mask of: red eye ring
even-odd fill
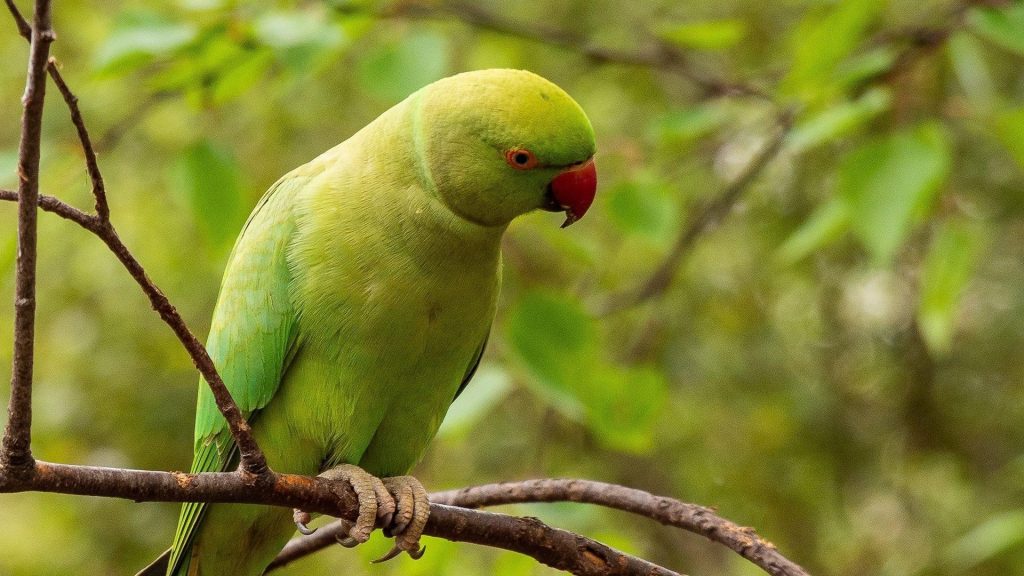
[[[513,148],[505,151],[505,161],[512,167],[519,170],[526,170],[534,168],[538,165],[538,161],[535,155],[527,149],[523,148]]]

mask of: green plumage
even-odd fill
[[[237,404],[248,417],[271,466],[277,471],[313,475],[341,463],[353,463],[378,476],[404,475],[420,458],[449,406],[479,361],[495,309],[500,281],[500,239],[510,219],[543,205],[546,183],[567,166],[586,160],[594,153],[593,133],[582,110],[558,87],[526,71],[495,70],[463,74],[433,84],[400,103],[346,141],[282,178],[267,192],[246,223],[227,264],[207,346]],[[290,510],[257,505],[185,504],[173,543],[168,575],[260,575],[294,531]],[[205,383],[200,386],[196,419],[194,472],[229,470],[238,465],[232,439]],[[504,161],[504,150],[528,146],[545,165],[535,170],[514,170]]]

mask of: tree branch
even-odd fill
[[[124,498],[138,502],[149,501],[185,502],[190,501],[246,503],[274,505],[332,515],[354,521],[358,514],[358,505],[354,491],[346,482],[332,482],[326,479],[268,472],[257,477],[240,471],[234,472],[192,474],[67,465],[36,461],[28,473],[17,477],[0,474],[0,492],[36,491]],[[549,527],[538,520],[470,510],[431,503],[431,514],[424,533],[433,536],[496,547],[529,555],[549,566],[583,576],[679,576],[676,573],[570,532]],[[332,543],[334,535],[324,528],[323,534],[329,534]],[[276,561],[275,567],[287,562]]]
[[[441,504],[465,508],[475,508],[520,503],[553,502],[576,502],[594,504],[637,514],[664,524],[684,529],[726,546],[773,576],[808,576],[802,568],[779,553],[775,546],[759,537],[753,529],[740,526],[719,516],[708,508],[630,488],[599,482],[576,479],[540,479],[524,481],[484,485],[430,494],[432,505]],[[336,543],[336,539],[344,536],[344,527],[339,521],[320,528],[314,535],[295,538],[287,545],[271,566],[278,567]]]
[[[61,215],[80,224],[103,240],[136,281],[150,301],[152,307],[172,330],[183,345],[197,368],[209,385],[218,408],[226,419],[240,455],[240,468],[251,474],[262,474],[269,470],[265,457],[254,438],[250,427],[228,391],[205,347],[195,336],[165,295],[150,279],[141,265],[120,239],[110,219],[105,187],[92,143],[77,104],[78,100],[65,83],[53,59],[48,59],[48,49],[38,66],[37,81],[40,85],[40,114],[42,91],[45,87],[44,69],[48,71],[61,93],[69,110],[86,158],[87,171],[91,179],[96,211],[96,216],[72,213],[78,211],[57,200],[50,203]],[[15,404],[14,384],[9,411],[18,413],[18,419],[30,418],[30,387],[27,401],[19,395]],[[23,18],[12,0],[4,0],[20,31],[24,37]],[[37,133],[36,142],[36,172],[38,172],[38,151],[39,139]],[[34,237],[35,206],[33,202],[32,211],[32,233]],[[34,65],[36,56],[34,34],[32,56]],[[27,452],[29,441],[27,429],[24,444]],[[31,356],[29,356],[28,369],[31,378]],[[20,330],[16,315],[16,333]],[[38,195],[38,182],[33,197]],[[24,301],[16,295],[16,303]],[[34,269],[34,239],[32,253]],[[18,366],[16,352],[15,373]],[[19,420],[19,426],[28,427]],[[29,452],[27,464],[32,460]],[[9,425],[14,419],[9,416]],[[30,84],[33,78],[30,71]],[[34,310],[34,297],[31,301]]]
[[[467,542],[510,550],[532,557],[543,564],[575,574],[600,575],[623,574],[678,576],[675,572],[613,549],[595,541],[567,531],[552,528],[535,518],[524,518],[478,511],[431,502],[431,515],[424,533],[454,541]],[[314,534],[292,539],[268,568],[269,572],[315,552],[337,544],[339,538],[345,536],[339,521],[319,529]]]
[[[37,0],[30,35],[30,53],[25,92],[22,99],[23,108],[18,164],[18,248],[16,265],[14,339],[11,386],[7,421],[0,450],[0,468],[11,474],[20,474],[32,467],[31,440],[31,403],[35,337],[37,216],[41,131],[46,82],[45,71],[50,45],[55,38],[51,29],[50,6],[49,0]],[[8,9],[17,12],[13,4],[8,0]],[[19,30],[24,28],[24,20],[18,19]]]

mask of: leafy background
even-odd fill
[[[722,515],[755,528],[816,575],[1024,575],[1024,362],[1024,6],[1016,2],[664,0],[624,4],[607,0],[453,3],[142,1],[57,2],[55,53],[93,131],[121,235],[198,333],[205,334],[225,256],[247,212],[271,181],[343,139],[416,88],[450,73],[484,67],[527,67],[562,85],[589,111],[598,135],[601,190],[591,215],[565,232],[555,215],[533,215],[515,223],[507,237],[505,287],[491,346],[476,382],[457,403],[417,474],[431,490],[528,477],[579,476],[620,483],[716,507]],[[34,454],[46,460],[155,469],[188,469],[196,376],[184,352],[113,258],[87,233],[46,214],[42,218]],[[0,574],[131,574],[169,544],[178,506],[57,495],[0,495]],[[577,504],[511,507],[690,574],[757,574],[746,561],[701,539],[630,517]],[[367,564],[388,545],[380,539],[354,552],[336,548],[299,562],[282,574],[551,574],[525,557],[430,539],[424,560]],[[722,222],[683,247],[667,288],[638,303],[628,297],[671,254],[677,238],[768,145],[786,115],[794,119],[778,150],[740,193]],[[42,190],[88,207],[83,161],[65,110],[52,92],[46,109]],[[0,186],[12,188],[27,47],[9,21],[0,30]],[[15,210],[0,206],[0,301],[12,301]],[[0,330],[0,365],[9,364],[11,330]],[[0,326],[11,326],[11,306],[3,306]]]

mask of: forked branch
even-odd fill
[[[24,129],[34,127],[34,171],[31,178],[26,177],[27,171],[20,165],[19,205],[31,202],[31,247],[25,260],[31,260],[31,273],[22,271],[20,255],[16,284],[22,290],[22,283],[31,284],[32,298],[23,298],[16,292],[16,302],[26,309],[31,306],[34,317],[35,216],[38,192],[39,129],[45,85],[45,71],[53,78],[69,110],[85,155],[87,171],[91,180],[96,213],[92,215],[75,214],[73,219],[100,238],[111,250],[144,292],[154,309],[175,334],[210,387],[217,405],[227,422],[240,454],[240,469],[250,474],[261,474],[269,471],[265,457],[254,438],[251,429],[230,394],[207,351],[166,296],[150,279],[141,265],[122,242],[111,221],[105,186],[92,142],[78,106],[78,100],[64,80],[54,59],[48,57],[48,46],[54,37],[49,24],[49,2],[37,2],[36,11],[45,10],[45,52],[36,52],[38,23],[30,34],[26,36],[26,23],[12,0],[5,0],[21,35],[31,41],[29,85],[34,90],[26,92],[26,117],[23,121],[22,146],[32,145],[32,140],[26,140]],[[12,401],[9,409],[17,414],[8,417],[15,425],[11,443],[18,447],[23,446],[28,458],[22,465],[31,464],[29,445],[32,322],[19,321],[22,315],[16,317],[15,380],[28,382],[28,386],[12,386]],[[37,94],[39,111],[34,124],[28,116],[29,95]],[[51,201],[50,205],[67,215],[73,214],[70,208],[58,206]],[[29,332],[28,345],[17,335]],[[19,210],[19,222],[24,218],[27,207]],[[28,194],[22,194],[22,187],[31,185]],[[9,435],[5,434],[5,447]]]

